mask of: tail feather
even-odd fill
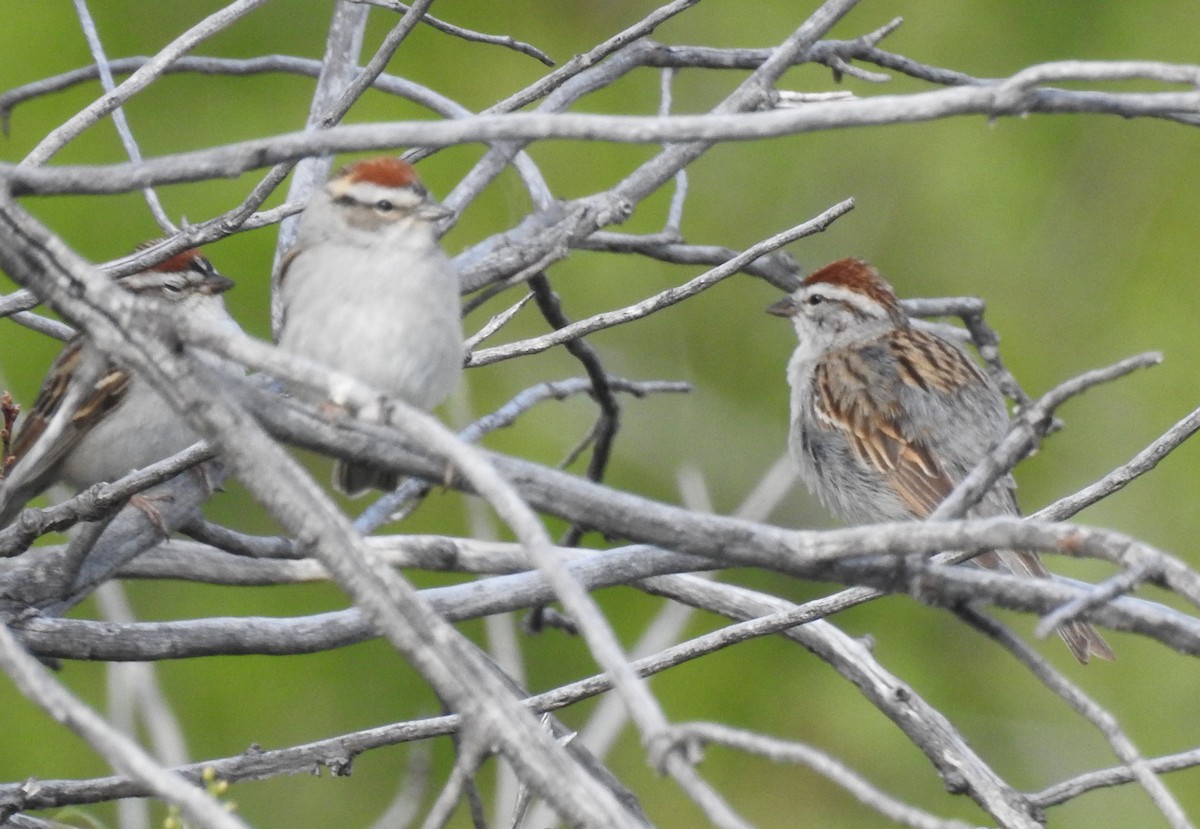
[[[355,464],[338,461],[335,466],[333,483],[338,490],[351,497],[358,497],[372,488],[387,492],[395,490],[399,482],[399,473],[378,469],[369,465]]]
[[[1110,646],[1090,624],[1078,621],[1070,621],[1056,628],[1058,633],[1072,653],[1080,663],[1087,664],[1092,656],[1110,661],[1115,660],[1116,656]]]
[[[1098,632],[1087,622],[1071,621],[1057,627],[1057,632],[1075,657],[1080,663],[1087,664],[1092,656],[1111,661],[1116,659],[1114,651]],[[983,554],[974,558],[973,562],[988,569],[995,569],[1033,578],[1051,578],[1050,574],[1036,554],[1026,551],[1002,550]]]

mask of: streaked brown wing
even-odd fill
[[[900,391],[943,396],[961,395],[966,387],[986,381],[981,371],[962,351],[936,337],[912,328],[900,330],[879,345],[868,363],[862,352],[838,351],[814,371],[814,408],[825,427],[843,432],[856,458],[879,473],[916,518],[926,518],[952,490],[955,483],[935,459],[928,445],[904,428],[898,417]],[[1057,630],[1077,660],[1086,664],[1092,656],[1110,660],[1116,658],[1110,646],[1090,624],[1071,620]],[[978,565],[1035,579],[1051,576],[1035,552],[1000,550],[984,552],[972,559]],[[894,361],[879,359],[885,348]],[[1018,514],[1014,501],[1011,513]]]
[[[888,342],[889,352],[895,360],[899,375],[907,386],[925,391],[949,394],[971,384],[984,384],[988,382],[982,371],[963,351],[940,338],[919,329],[909,327],[898,331]]]
[[[11,446],[15,462],[10,478],[18,478],[29,486],[43,487],[40,481],[95,423],[120,402],[128,385],[130,375],[110,364],[100,367],[89,365],[81,337],[69,341],[53,363],[30,411],[23,422]],[[95,380],[89,389],[78,389],[77,384],[91,379],[83,375],[95,376]],[[52,423],[55,423],[54,434],[46,434]],[[64,406],[71,406],[71,412],[64,411]]]
[[[845,350],[831,355],[814,373],[814,406],[821,423],[844,434],[856,458],[879,473],[916,518],[926,518],[956,485],[935,457],[929,446],[902,423],[898,384],[932,393],[949,393],[957,384],[974,379],[978,370],[958,350],[940,340],[913,330],[904,330],[882,345],[896,360],[887,367],[876,356],[869,363],[861,351]]]

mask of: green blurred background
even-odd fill
[[[683,229],[690,242],[744,247],[852,196],[858,208],[826,232],[789,248],[807,269],[850,254],[875,261],[904,296],[984,296],[1010,367],[1033,395],[1073,375],[1145,349],[1162,350],[1165,364],[1069,403],[1060,413],[1067,427],[1018,470],[1021,502],[1029,512],[1088,483],[1135,453],[1200,402],[1194,262],[1200,254],[1200,132],[1175,123],[1097,116],[1033,116],[988,122],[985,117],[817,134],[716,148],[693,166]],[[787,428],[783,367],[794,341],[789,327],[761,312],[778,292],[743,275],[650,319],[591,338],[611,371],[634,379],[688,379],[696,393],[627,403],[609,480],[613,485],[675,503],[680,468],[700,470],[718,512],[731,512],[783,449]],[[1115,763],[1100,737],[998,651],[942,614],[898,596],[837,619],[850,632],[875,635],[879,658],[948,715],[989,763],[1014,784],[1033,791],[1082,770]],[[313,740],[438,710],[425,686],[382,645],[372,643],[314,657],[199,659],[160,666],[196,759]],[[795,646],[774,639],[750,643],[653,680],[672,719],[712,719],[826,747],[885,788],[945,815],[985,820],[969,803],[945,795],[924,758],[832,671]],[[882,46],[924,62],[993,78],[1058,58],[1196,62],[1200,7],[1192,0],[1133,3],[882,1],[862,4],[831,35],[851,39],[902,15],[906,22]],[[296,130],[304,124],[312,81],[268,75],[237,79],[178,75],[161,80],[128,104],[127,115],[146,155],[152,156]],[[1192,666],[1154,643],[1114,633],[1119,662],[1079,668],[1056,641],[1042,649],[1120,719],[1147,755],[1184,750],[1200,744],[1200,708]],[[367,825],[397,788],[410,750],[394,747],[359,757],[349,779],[292,778],[235,786],[230,797],[252,824],[301,827]],[[713,749],[701,769],[748,819],[762,827],[891,825],[809,773]],[[465,0],[433,9],[459,25],[529,40],[561,62],[641,18],[655,2]],[[479,110],[533,81],[546,70],[525,56],[420,29],[389,67]],[[1149,476],[1081,516],[1189,558],[1197,526],[1196,445],[1181,448]],[[70,5],[0,0],[0,88],[7,89],[90,63]],[[108,769],[79,741],[40,713],[0,682],[0,780],[103,775]],[[129,584],[138,614],[147,619],[246,614],[293,615],[344,606],[341,593],[327,586],[238,590],[167,583]],[[577,253],[549,273],[576,318],[632,302],[701,272],[630,257]],[[138,194],[115,197],[27,199],[27,205],[83,254],[98,261],[120,256],[157,231]],[[664,43],[768,47],[786,38],[815,4],[708,1],[659,29]],[[320,58],[331,6],[306,0],[277,0],[200,47],[195,54],[240,57],[277,53]],[[111,57],[152,54],[221,2],[95,3],[99,29]],[[607,189],[655,150],[554,141],[531,150],[560,198]],[[267,278],[276,234],[268,229],[234,236],[206,250],[218,267],[239,282],[228,303],[249,332],[267,336]],[[457,424],[491,410],[533,382],[580,374],[577,363],[560,351],[475,370],[445,416]],[[589,426],[592,411],[582,400],[546,405],[488,442],[489,447],[555,464]],[[635,738],[626,733],[612,760],[661,826],[699,825],[696,809],[647,769]],[[99,93],[92,83],[17,108],[0,159],[17,162],[47,133]],[[444,243],[453,252],[520,221],[529,204],[511,171],[470,208]],[[1051,813],[1053,826],[1158,825],[1145,796],[1128,787],[1089,795]],[[0,377],[18,400],[29,403],[58,345],[4,321]],[[549,687],[594,669],[581,642],[552,631],[524,643],[533,689]],[[172,217],[201,221],[238,203],[258,173],[240,179],[166,188],[160,193]],[[658,107],[658,75],[647,69],[578,104],[577,111],[651,113]],[[704,112],[745,75],[686,71],[676,76],[675,111]],[[468,532],[462,497],[438,493],[403,528],[404,532]],[[124,158],[110,122],[103,122],[66,148],[53,163],[102,163]],[[420,165],[431,191],[444,196],[482,152],[470,145],[441,152]],[[626,589],[600,594],[623,638],[632,642],[658,604]],[[251,532],[275,528],[235,485],[208,507],[210,516]],[[372,92],[349,114],[351,123],[428,117],[410,104]],[[799,489],[771,518],[784,527],[833,526],[832,520]],[[819,595],[829,587],[740,571],[727,578],[796,599]],[[88,701],[103,702],[103,667],[68,663],[60,677]],[[823,67],[791,70],[781,87],[805,92],[838,88]],[[668,192],[643,203],[624,229],[646,233],[662,227]],[[1182,772],[1166,781],[1193,814],[1200,814],[1199,772]],[[863,96],[921,90],[926,85],[901,78],[883,87],[849,79],[841,85]],[[1102,564],[1054,561],[1054,569],[1090,579],[1109,572]],[[539,334],[545,327],[528,309],[503,336]],[[376,9],[366,44],[373,49],[395,18]],[[467,321],[472,331],[516,294],[492,302]],[[433,755],[443,770],[452,753],[442,740]],[[569,723],[582,724],[588,705],[563,713]],[[309,459],[315,475],[328,476],[328,461]],[[1031,620],[1003,614],[1027,636]],[[421,585],[451,580],[415,573]],[[89,812],[111,823],[111,807]]]

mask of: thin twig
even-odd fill
[[[388,806],[368,829],[408,829],[416,817],[429,781],[432,750],[430,743],[417,743],[410,751],[401,784]]]
[[[586,441],[592,445],[592,455],[585,474],[588,480],[601,481],[607,467],[616,433],[619,428],[621,411],[607,374],[595,349],[581,337],[565,343],[567,351],[580,362],[588,376],[590,383],[589,394],[599,407],[599,416]],[[561,301],[543,273],[528,281],[540,311],[554,330],[560,330],[572,324],[561,306]],[[587,528],[576,522],[568,530],[562,542],[564,546],[576,546]]]
[[[1136,782],[1144,789],[1152,802],[1174,829],[1191,829],[1191,825],[1178,802],[1154,773],[1128,736],[1121,728],[1116,718],[1053,667],[1006,627],[969,606],[964,606],[957,612],[969,623],[1003,644],[1038,680],[1060,697],[1074,710],[1099,730],[1111,747],[1119,760],[1130,769]]]
[[[505,310],[495,315],[473,335],[467,337],[464,343],[464,351],[469,352],[492,336],[511,320],[533,297],[533,293],[527,293]]]
[[[970,825],[957,820],[943,819],[898,800],[875,786],[862,776],[829,754],[811,746],[735,729],[716,723],[695,722],[675,726],[679,740],[695,740],[705,744],[715,744],[766,757],[772,761],[803,764],[847,791],[858,801],[896,823],[916,829],[969,829]]]
[[[1047,637],[1063,624],[1072,621],[1094,609],[1109,603],[1119,596],[1129,594],[1152,576],[1156,568],[1152,562],[1147,561],[1132,566],[1093,586],[1083,595],[1062,605],[1039,620],[1034,632],[1039,638]]]
[[[1085,773],[1049,787],[1030,796],[1033,802],[1044,808],[1065,803],[1087,792],[1134,782],[1134,771],[1126,766],[1122,765],[1101,770]],[[1155,774],[1162,774],[1174,771],[1190,769],[1200,766],[1200,748],[1149,759],[1146,762],[1148,769]]]
[[[228,5],[208,16],[163,48],[152,58],[118,86],[49,133],[21,162],[23,166],[36,167],[43,165],[70,141],[155,81],[172,62],[192,49],[201,42],[227,28],[268,0],[235,0]]]
[[[680,286],[674,287],[626,308],[602,313],[566,326],[550,334],[516,343],[473,352],[467,362],[468,366],[485,365],[502,360],[540,352],[591,333],[642,318],[697,294],[738,272],[745,264],[796,240],[823,230],[854,207],[853,199],[848,199],[833,206],[812,219],[758,243],[723,264]]]
[[[189,756],[185,733],[167,698],[153,663],[111,663],[107,667],[109,692],[108,696],[110,709],[123,708],[124,732],[132,738],[136,735],[136,725],[140,716],[157,756],[164,765],[175,766],[185,764]],[[129,623],[135,621],[134,613],[123,586],[116,582],[107,582],[96,591],[96,600],[103,620],[119,623]]]
[[[621,253],[634,253],[668,263],[688,265],[718,265],[735,257],[739,252],[722,246],[689,244],[681,242],[672,235],[663,233],[639,236],[607,231],[598,231],[572,244],[578,249]],[[743,266],[741,272],[762,278],[786,292],[794,291],[800,282],[800,267],[786,251],[779,250],[765,255]]]
[[[482,745],[473,728],[466,728],[458,731],[457,750],[456,758],[449,777],[421,825],[422,829],[444,829],[463,795],[486,756],[486,747]]]
[[[461,440],[476,444],[485,434],[512,425],[525,412],[540,402],[565,399],[571,395],[591,392],[590,382],[581,378],[573,378],[568,380],[543,383],[523,391],[493,413],[480,418],[458,434]],[[423,482],[410,479],[395,492],[384,495],[362,513],[355,523],[361,532],[369,533],[381,526],[407,502],[419,495],[424,486]],[[608,377],[609,388],[638,397],[659,393],[686,393],[692,389],[688,383],[661,381],[633,382],[620,378]]]
[[[1061,499],[1034,514],[1035,518],[1047,520],[1065,520],[1103,499],[1121,490],[1130,482],[1154,469],[1160,461],[1200,430],[1200,409],[1196,409],[1175,424],[1162,435],[1128,461],[1105,475],[1099,480],[1076,493]]]
[[[1086,372],[1062,383],[1033,403],[1020,409],[1006,436],[968,475],[964,477],[930,515],[930,520],[942,520],[963,515],[986,494],[997,480],[1008,472],[1039,443],[1054,411],[1067,400],[1096,386],[1122,377],[1134,371],[1159,364],[1163,357],[1156,352],[1148,352],[1124,360],[1107,367]]]
[[[681,232],[683,212],[688,190],[688,178],[686,168],[680,168],[674,179],[675,188],[668,208],[667,217],[663,230],[663,234],[669,237],[681,238]],[[664,68],[661,74],[659,116],[664,117],[670,116],[672,101],[672,83],[674,76],[674,70],[670,68]]]
[[[551,68],[556,62],[543,51],[532,45],[515,39],[507,35],[493,35],[479,32],[458,26],[427,14],[423,17],[422,22],[437,30],[469,42],[477,42],[501,46],[529,56]],[[404,13],[408,11],[409,6],[396,0],[354,0]]]
[[[10,317],[14,322],[36,332],[41,333],[61,341],[69,340],[77,332],[71,326],[65,323],[27,311],[14,312]]]
[[[139,781],[158,797],[179,807],[189,821],[201,829],[250,829],[243,821],[228,812],[217,800],[159,764],[135,743],[109,726],[102,718],[68,691],[33,657],[20,645],[6,625],[0,625],[0,666],[25,697],[59,722],[67,725],[119,772]]]
[[[88,8],[86,0],[74,0],[76,11],[97,68],[104,89],[108,95],[114,94],[116,86],[97,28]],[[142,160],[140,149],[129,127],[123,108],[119,106],[112,111],[113,121],[128,156],[135,163]],[[143,195],[154,219],[164,233],[176,232],[177,228],[167,215],[155,191],[148,187],[143,189]]]

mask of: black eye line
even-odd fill
[[[338,205],[352,208],[369,209],[382,215],[402,213],[403,208],[393,200],[385,198],[372,202],[364,202],[347,193],[334,197],[333,202]]]

